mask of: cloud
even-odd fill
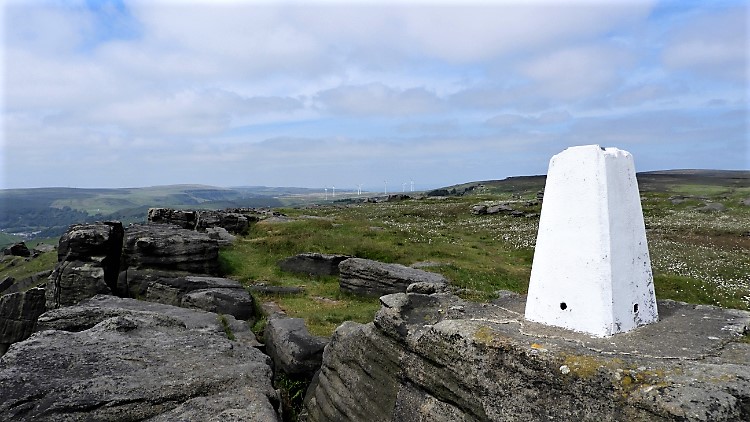
[[[744,5],[716,13],[709,13],[691,18],[682,25],[673,30],[669,40],[662,53],[662,58],[665,65],[670,68],[690,71],[714,78],[720,78],[736,82],[747,82],[748,72],[747,54],[750,46],[748,28],[748,7]]]
[[[315,96],[315,100],[321,108],[329,112],[339,114],[404,116],[434,112],[443,108],[441,101],[436,95],[423,88],[416,87],[403,90],[395,89],[380,83],[372,83],[367,85],[343,86],[322,91]]]
[[[186,90],[166,95],[141,96],[133,100],[113,103],[93,111],[88,115],[91,123],[114,125],[133,134],[147,135],[175,135],[206,136],[217,135],[231,128],[233,119],[246,119],[254,115],[283,112],[289,112],[303,107],[300,100],[288,97],[254,97],[246,98],[230,92],[219,90]]]
[[[550,156],[566,146],[597,142],[623,147],[650,158],[652,167],[738,166],[747,131],[747,4],[732,1],[717,3],[627,1],[420,3],[367,3],[185,2],[134,0],[92,1],[9,2],[5,21],[2,166],[8,177],[4,186],[63,184],[114,186],[186,182],[225,184],[319,184],[332,182],[339,173],[361,180],[406,179],[412,174],[441,183],[542,172]],[[726,147],[705,155],[707,144]]]
[[[520,65],[520,73],[533,81],[536,93],[540,96],[544,95],[555,99],[569,101],[581,100],[585,98],[605,92],[615,87],[620,79],[620,74],[627,71],[633,61],[632,54],[618,45],[612,43],[605,45],[591,45],[557,50],[534,58]]]
[[[439,5],[428,7],[406,7],[403,14],[407,45],[417,45],[421,53],[452,62],[469,62],[492,59],[502,56],[536,50],[542,48],[558,47],[570,42],[575,42],[631,24],[647,16],[652,7],[652,2],[647,1],[597,3],[513,2],[496,5]]]
[[[544,112],[536,116],[530,115],[508,114],[499,114],[485,121],[486,125],[497,127],[520,126],[535,126],[556,125],[569,122],[572,118],[571,114],[565,110],[553,111]]]

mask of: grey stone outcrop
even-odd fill
[[[146,225],[131,225],[126,229],[123,255],[123,259],[126,267],[138,269],[154,269],[172,271],[183,271],[204,274],[218,274],[219,269],[218,256],[219,246],[216,239],[212,239],[206,234],[165,224],[148,224]]]
[[[121,222],[99,222],[87,224],[72,225],[60,239],[58,249],[58,264],[46,282],[47,309],[53,309],[63,306],[73,305],[86,298],[99,294],[111,294],[116,289],[122,251],[124,232]]]
[[[534,213],[525,213],[522,211],[515,209],[505,202],[500,204],[479,204],[472,206],[471,213],[475,215],[485,215],[504,214],[516,217],[526,216],[533,217],[537,215]],[[525,205],[538,205],[538,203],[530,202]]]
[[[405,292],[410,284],[417,282],[424,282],[446,284],[447,280],[442,275],[397,264],[389,264],[361,258],[351,258],[343,261],[339,264],[340,278],[340,287],[342,291],[360,295],[375,296],[401,292]]]
[[[48,244],[42,243],[38,243],[32,250],[33,254],[37,255],[54,251],[55,250],[55,246]]]
[[[277,263],[282,271],[315,276],[339,275],[339,264],[350,257],[346,255],[334,254],[308,253],[304,253],[283,259]]]
[[[5,292],[13,286],[15,282],[16,281],[14,277],[10,276],[6,276],[1,279],[0,280],[0,294],[6,294],[3,292]]]
[[[58,248],[58,262],[73,261],[98,262],[106,272],[109,280],[115,280],[119,271],[120,259],[123,245],[124,231],[122,224],[116,221],[102,222],[72,225],[60,238]]]
[[[230,233],[239,234],[246,233],[251,220],[246,216],[239,213],[215,210],[211,210],[209,211],[198,211],[196,229],[202,231],[211,228],[218,227],[226,230]]]
[[[129,269],[119,274],[118,289],[127,293],[125,296],[140,298],[148,301],[186,307],[201,309],[211,312],[231,315],[239,319],[248,320],[253,318],[254,312],[254,305],[253,298],[238,281],[219,277],[201,276],[188,273],[179,273],[147,269],[143,270],[135,269]]]
[[[553,420],[606,421],[746,421],[750,415],[750,344],[738,340],[750,323],[750,312],[667,301],[658,302],[662,320],[631,332],[601,339],[523,320],[524,297],[508,292],[491,304],[465,302],[452,295],[393,294],[381,298],[382,307],[371,324],[348,322],[340,326],[325,350],[321,369],[312,383],[304,402],[308,421],[352,420],[383,421],[530,421]]]
[[[28,340],[12,345],[0,361],[0,413],[4,420],[22,421],[27,420],[207,421],[212,420],[279,421],[279,398],[272,385],[270,359],[250,344],[229,340],[222,330],[191,326],[192,318],[181,318],[178,313],[204,314],[215,321],[218,315],[147,303],[161,308],[156,312],[113,306],[108,308],[100,305],[98,297],[81,305],[49,312],[39,320],[55,320],[56,328],[35,333]],[[138,301],[108,297],[108,301]],[[164,308],[174,308],[174,313],[167,312]]]
[[[727,209],[725,205],[721,203],[717,202],[713,202],[706,204],[703,206],[696,209],[697,211],[706,213],[719,212],[725,212]]]
[[[165,208],[149,208],[147,214],[147,221],[151,223],[169,224],[178,226],[185,229],[195,230],[197,221],[196,211],[192,210],[181,210]]]
[[[90,328],[108,318],[115,316],[145,313],[152,314],[157,318],[177,321],[188,329],[225,336],[227,327],[239,342],[255,347],[260,346],[248,324],[229,315],[223,315],[226,326],[218,314],[196,309],[192,309],[157,303],[105,295],[99,295],[83,301],[76,306],[57,309],[45,313],[38,319],[36,331],[52,330],[75,331],[82,331]]]
[[[238,319],[245,320],[252,320],[254,317],[254,299],[245,289],[211,288],[191,291],[183,296],[181,302],[181,306],[188,308],[193,308],[205,310],[211,312],[230,315]]]
[[[55,309],[61,307],[74,305],[83,300],[99,294],[113,294],[106,281],[104,269],[95,262],[89,262],[77,261],[63,261],[59,263],[49,277],[46,284],[46,303],[47,309]]]
[[[18,242],[3,249],[2,252],[5,255],[25,257],[31,256],[31,252],[25,244],[24,242]]]
[[[310,379],[321,366],[323,351],[329,339],[311,335],[306,327],[303,318],[289,318],[278,314],[269,319],[265,328],[264,337],[266,352],[273,360],[275,370],[290,376]]]
[[[230,233],[237,234],[241,234],[246,232],[251,222],[255,222],[259,219],[254,210],[247,210],[248,214],[241,212],[243,209],[227,210],[180,210],[165,208],[149,208],[147,218],[149,222],[175,225],[185,229],[204,231],[211,228],[222,228]]]
[[[207,228],[205,232],[211,239],[215,239],[220,246],[228,246],[234,243],[236,236],[231,234],[225,229],[221,227],[215,227],[211,228]]]
[[[35,330],[37,318],[46,310],[44,289],[34,288],[23,292],[13,293],[0,296],[0,357],[4,354],[10,344],[21,341],[29,337]]]

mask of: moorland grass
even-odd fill
[[[295,221],[256,224],[248,235],[220,254],[228,274],[247,284],[265,283],[272,285],[305,287],[305,294],[289,297],[263,297],[262,300],[274,300],[291,315],[304,318],[313,333],[327,336],[345,319],[368,323],[379,307],[377,299],[352,297],[339,292],[337,277],[309,277],[283,273],[276,264],[282,258],[305,252],[335,253],[407,265],[428,261],[432,263],[428,270],[444,274],[465,299],[479,301],[491,300],[498,289],[523,293],[527,290],[538,223],[538,218],[513,217],[501,214],[476,216],[469,211],[474,204],[513,201],[513,206],[529,212],[539,212],[539,206],[532,203],[536,192],[530,191],[521,195],[508,193],[490,194],[486,192],[458,197],[380,203],[332,204],[280,210]],[[665,192],[643,192],[643,206],[658,298],[750,310],[750,237],[743,236],[750,224],[750,208],[740,205],[735,191],[729,198],[725,189],[708,186],[704,191],[692,184],[686,191],[725,204],[728,209],[723,213],[701,213],[696,210],[706,199],[674,205]]]
[[[0,264],[0,279],[10,276],[17,280],[21,280],[42,271],[48,270],[53,268],[57,262],[57,250],[41,254],[37,257],[32,259],[28,259],[20,257],[16,257],[11,261]]]

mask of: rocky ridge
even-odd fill
[[[4,420],[118,420],[189,421],[222,420],[276,421],[281,417],[281,400],[272,383],[271,359],[261,351],[250,325],[256,314],[252,296],[236,281],[218,277],[218,241],[207,234],[170,225],[134,225],[124,229],[119,222],[106,222],[72,226],[61,239],[58,251],[59,262],[47,281],[46,286],[0,296],[0,390],[4,392],[0,401],[0,414]]]
[[[524,297],[508,292],[491,304],[468,303],[448,294],[398,294],[381,297],[382,307],[371,324],[343,323],[336,331],[324,353],[322,367],[312,384],[304,401],[307,421],[352,420],[383,421],[516,421],[543,420],[624,421],[742,421],[750,419],[750,344],[737,341],[750,325],[750,312],[665,301],[659,303],[662,321],[625,334],[602,339],[529,322],[523,320]]]

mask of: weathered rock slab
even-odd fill
[[[250,320],[254,314],[254,305],[253,298],[238,281],[219,277],[192,275],[190,273],[153,270],[128,269],[120,274],[118,282],[118,291],[125,292],[124,296],[139,298],[158,303],[201,309],[211,312],[231,315],[239,319]]]
[[[46,309],[53,309],[61,307],[74,305],[83,300],[99,294],[113,294],[106,281],[104,268],[97,262],[89,262],[77,261],[64,261],[58,264],[47,280],[46,287]]]
[[[325,338],[311,335],[306,327],[303,318],[289,318],[277,315],[269,320],[265,328],[264,337],[267,354],[273,359],[275,370],[290,376],[310,378],[320,367],[325,346],[329,341]]]
[[[28,248],[24,242],[19,242],[5,248],[1,251],[5,255],[27,257],[31,256],[31,252]]]
[[[339,264],[340,278],[340,287],[342,291],[360,295],[377,296],[394,293],[405,292],[410,284],[420,282],[446,284],[447,280],[442,275],[397,264],[388,264],[360,258],[351,258],[343,261]]]
[[[77,306],[62,308],[46,312],[40,316],[37,322],[36,331],[51,330],[82,331],[90,328],[108,318],[116,316],[146,313],[156,319],[167,321],[172,321],[176,324],[187,328],[221,336],[226,336],[225,328],[218,314],[196,309],[189,309],[170,305],[104,295],[99,295],[81,302]],[[232,315],[224,315],[227,326],[238,342],[255,347],[259,345],[247,322],[235,319]]]
[[[350,257],[345,255],[335,254],[307,253],[303,253],[282,260],[277,263],[280,269],[284,271],[314,276],[339,275],[339,264]]]
[[[251,320],[254,316],[254,299],[245,289],[211,288],[191,291],[183,296],[181,302],[182,307],[200,309],[220,314],[231,315],[238,319],[245,320]]]
[[[110,259],[114,261],[119,260],[124,234],[121,222],[111,221],[113,222],[103,222],[80,224],[75,224],[69,227],[65,234],[60,238],[58,248],[58,261],[69,261],[78,260],[87,261],[94,257],[111,257]],[[111,264],[119,264],[119,262],[114,262]]]
[[[34,331],[37,319],[45,310],[45,297],[44,290],[39,288],[35,288],[24,292],[13,293],[0,296],[0,344],[3,350],[0,350],[1,357],[8,345],[24,340],[29,337]]]
[[[58,252],[58,264],[48,279],[46,288],[47,304],[48,309],[73,305],[83,299],[91,297],[97,294],[110,294],[116,290],[122,252],[123,238],[123,228],[120,222],[113,221],[72,225],[59,241]]]
[[[201,231],[205,231],[212,228],[221,228],[230,233],[239,234],[246,232],[250,223],[258,220],[258,216],[252,215],[248,216],[240,212],[236,212],[228,210],[178,210],[166,208],[149,208],[147,216],[148,221],[152,223],[169,224],[178,226],[185,229]]]
[[[192,329],[178,320],[158,313],[111,308],[109,314],[93,326],[78,332],[48,330],[36,333],[25,341],[14,344],[0,360],[0,412],[4,420],[115,420],[120,421],[163,420],[201,421],[225,420],[277,421],[279,399],[271,383],[271,370],[268,357],[255,348],[202,329]],[[75,313],[77,307],[65,308]],[[90,310],[97,307],[89,304]]]
[[[508,292],[490,305],[465,302],[452,295],[393,294],[381,298],[382,307],[372,324],[346,323],[339,327],[325,350],[322,367],[307,394],[305,403],[308,421],[339,420],[398,421],[417,420],[444,421],[502,421],[572,420],[593,421],[744,421],[750,419],[750,344],[738,341],[750,323],[749,312],[665,301],[659,303],[661,321],[605,339],[526,321],[522,316],[526,298]]]
[[[123,252],[125,265],[130,268],[141,269],[147,268],[170,271],[183,271],[201,274],[218,274],[219,268],[218,255],[219,247],[216,239],[212,239],[206,234],[165,224],[151,224],[149,225],[133,225],[128,227],[125,232],[125,239]]]

